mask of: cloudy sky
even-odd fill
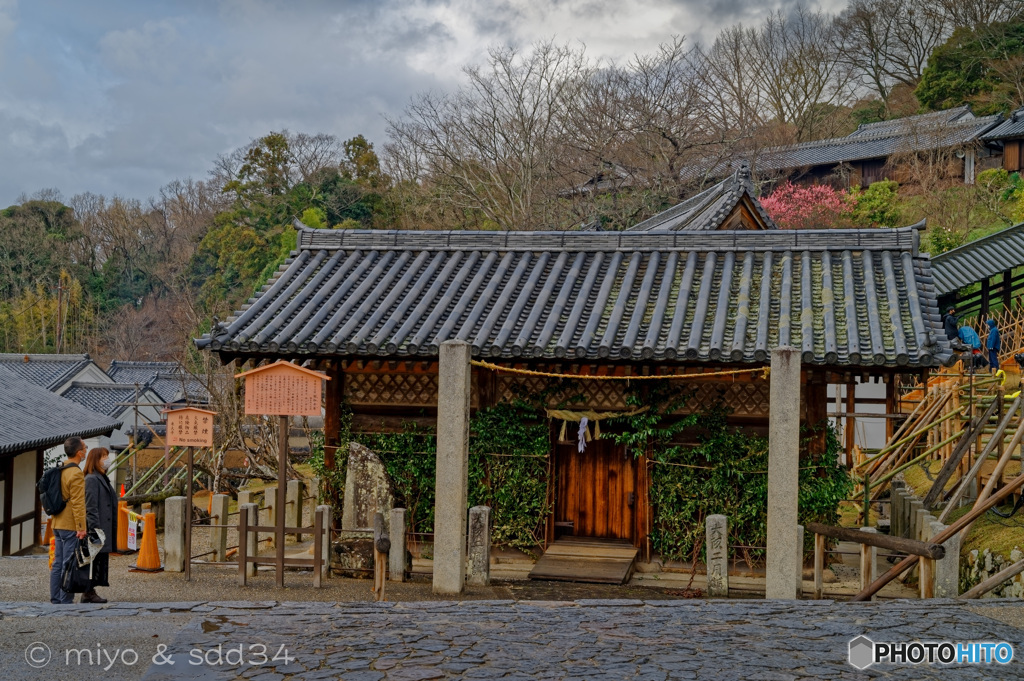
[[[417,91],[451,87],[459,82],[461,66],[479,61],[489,44],[528,44],[536,40],[582,41],[592,56],[621,60],[652,49],[675,34],[711,39],[719,28],[739,21],[754,23],[773,7],[793,4],[788,0],[338,0],[63,0],[0,0],[0,208],[44,188],[58,188],[66,198],[83,191],[147,198],[173,178],[204,177],[216,157],[272,130],[332,133],[344,139],[361,133],[377,144],[384,142],[385,114],[397,114]],[[842,0],[822,0],[826,10]]]

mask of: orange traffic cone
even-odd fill
[[[46,527],[44,532],[43,541],[43,546],[49,546],[54,537],[52,527],[53,518],[49,518],[46,522]]]
[[[144,527],[141,547],[138,556],[136,565],[129,569],[133,571],[156,572],[164,571],[159,557],[156,533],[156,517],[155,513],[147,513],[144,517]]]
[[[119,499],[124,497],[125,495],[125,486],[123,482],[120,486],[120,490]]]
[[[118,517],[117,526],[116,549],[118,553],[126,553],[128,550],[128,535],[129,513],[126,502],[120,501],[118,504]]]

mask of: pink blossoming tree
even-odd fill
[[[841,227],[848,225],[851,206],[845,190],[838,191],[827,185],[813,185],[807,186],[795,185],[788,181],[781,185],[770,195],[760,200],[765,210],[781,229],[803,229]]]

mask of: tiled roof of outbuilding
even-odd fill
[[[97,412],[111,416],[123,412],[126,408],[124,404],[135,401],[136,389],[135,384],[97,383],[81,382],[75,381],[63,395],[66,398]],[[148,385],[141,386],[143,390],[149,387]]]
[[[944,295],[955,292],[961,288],[1024,265],[1024,222],[933,257],[932,262],[933,274],[938,295]]]
[[[1011,138],[1020,138],[1024,137],[1024,108],[1020,108],[1010,114],[1008,118],[984,134],[982,139],[989,140],[999,140]]]
[[[802,349],[805,363],[840,366],[932,366],[952,360],[939,318],[928,257],[917,254],[918,228],[859,230],[660,232],[523,232],[299,230],[299,249],[255,298],[196,345],[231,356],[289,356],[432,357],[443,340],[467,340],[478,357],[599,358],[764,363],[775,346],[792,345]]]
[[[115,382],[125,384],[148,384],[161,399],[167,402],[185,401],[206,403],[209,401],[209,393],[198,378],[190,374],[177,362],[133,361],[122,361],[114,360],[107,373]]]
[[[739,204],[745,201],[763,229],[777,229],[776,225],[756,200],[748,164],[741,164],[739,168],[723,181],[630,228],[625,231],[704,231],[720,229]]]
[[[757,162],[760,169],[775,170],[831,164],[887,157],[895,154],[956,147],[980,138],[1002,120],[1000,115],[974,117],[964,106],[956,109],[864,125],[849,136],[765,149]]]
[[[86,438],[108,433],[120,427],[121,423],[109,417],[90,410],[31,382],[0,366],[0,454],[15,453],[54,446],[73,436]]]
[[[23,379],[48,390],[55,390],[80,371],[92,361],[88,354],[38,354],[0,353],[0,365]]]

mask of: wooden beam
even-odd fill
[[[922,556],[934,559],[942,559],[945,555],[945,549],[941,545],[933,543],[869,532],[848,528],[833,526],[815,522],[809,522],[805,524],[806,531],[844,541],[849,541],[917,556]]]

